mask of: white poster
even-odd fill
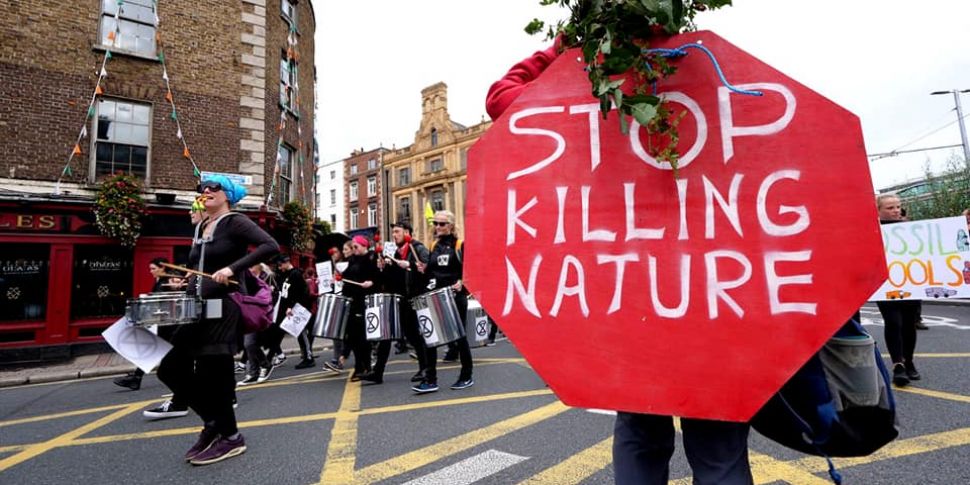
[[[298,337],[307,325],[312,317],[312,313],[300,304],[296,304],[292,310],[292,315],[284,318],[279,327],[294,337]]]
[[[365,311],[365,320],[366,340],[379,340],[381,336],[380,334],[381,318],[379,307],[368,307]]]
[[[888,272],[888,280],[870,297],[870,301],[905,300],[940,300],[970,297],[970,241],[966,219],[962,217],[955,217],[881,225]]]
[[[427,346],[434,346],[440,341],[440,337],[436,331],[432,320],[430,310],[427,308],[423,308],[416,311],[419,329]]]
[[[333,289],[333,267],[331,261],[326,261],[321,263],[317,263],[316,266],[318,289],[319,294],[330,293]]]
[[[483,342],[487,340],[490,329],[489,321],[487,316],[483,315],[481,316],[477,316],[474,321],[474,342],[479,343]]]
[[[170,343],[152,333],[145,328],[132,326],[126,318],[122,317],[102,333],[103,338],[116,352],[146,373],[150,372],[156,368],[164,357],[173,348]]]
[[[396,259],[396,253],[398,248],[396,244],[391,241],[386,241],[383,246],[383,255],[387,256],[387,257]]]

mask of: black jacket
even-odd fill
[[[395,255],[396,259],[410,262],[410,271],[399,267],[395,262],[390,262],[385,265],[383,273],[385,291],[403,296],[408,299],[426,292],[429,278],[425,273],[421,273],[417,268],[418,260],[423,264],[428,264],[430,254],[428,248],[419,241],[413,239],[410,243],[399,248]]]
[[[453,285],[463,277],[463,260],[464,242],[461,249],[457,249],[458,240],[453,234],[439,238],[433,246],[425,273],[429,278],[435,282],[434,290]]]
[[[372,294],[378,291],[380,283],[378,270],[376,264],[376,257],[372,252],[366,255],[360,256],[356,255],[352,256],[348,259],[348,266],[342,274],[343,279],[362,283],[366,281],[371,281],[375,284],[370,288],[364,288],[356,284],[344,282],[343,284],[342,295],[352,299],[351,306],[351,312],[355,314],[363,314],[365,309],[365,304],[364,299],[366,295]]]
[[[286,272],[279,287],[279,296],[280,300],[279,311],[277,314],[276,324],[282,322],[286,315],[286,310],[293,308],[298,303],[308,310],[312,310],[312,297],[301,270],[293,267],[290,271]]]

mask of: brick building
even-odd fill
[[[249,195],[236,207],[269,230],[284,246],[290,239],[278,212],[286,201],[301,200],[309,207],[313,196],[314,12],[309,0],[219,0],[201,3],[187,0],[158,0],[156,13],[152,0],[80,0],[68,2],[24,0],[0,2],[0,213],[0,349],[38,345],[51,346],[100,341],[100,332],[122,314],[126,297],[148,291],[152,283],[146,264],[156,256],[185,261],[192,231],[187,214],[198,180],[184,147],[201,171],[232,174],[248,184]],[[98,234],[91,212],[94,194],[104,176],[120,171],[141,178],[148,210],[138,245],[131,251]],[[269,206],[264,205],[271,186],[275,193]]]
[[[384,220],[383,216],[384,204],[383,195],[384,183],[382,175],[382,169],[384,157],[388,150],[381,148],[365,151],[361,148],[352,152],[350,157],[344,160],[344,193],[347,218],[345,227],[346,231],[352,233],[357,230],[368,228],[381,228]]]
[[[448,113],[447,84],[438,83],[422,90],[422,117],[412,145],[386,153],[384,158],[385,172],[389,181],[390,221],[402,220],[411,222],[415,237],[427,243],[434,235],[424,219],[425,206],[430,204],[432,210],[449,210],[455,213],[459,236],[463,236],[466,186],[467,151],[485,132],[491,125],[491,121],[484,121],[471,127],[467,127],[451,120]]]

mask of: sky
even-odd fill
[[[698,28],[714,32],[860,117],[868,154],[961,144],[953,94],[930,96],[931,91],[970,89],[970,0],[936,0],[932,2],[893,0],[734,0],[734,6],[699,15]],[[485,118],[484,100],[488,87],[518,61],[548,45],[543,36],[525,35],[523,28],[534,17],[553,22],[567,15],[556,7],[541,7],[538,0],[313,0],[316,15],[317,125],[321,164],[347,158],[354,149],[411,145],[421,117],[421,89],[441,81],[448,85],[449,112],[453,120],[469,126]],[[963,156],[960,147],[878,159],[869,163],[875,189],[921,178],[928,163],[932,171],[942,169],[950,158]],[[965,116],[970,114],[970,95],[961,95]]]

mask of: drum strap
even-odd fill
[[[214,235],[219,223],[223,219],[228,216],[235,215],[236,213],[230,211],[220,216],[212,222],[213,226],[209,236],[200,238],[200,232],[202,232],[203,223],[200,223],[195,226],[194,237],[194,241],[196,244],[200,244],[200,254],[198,270],[200,272],[204,272],[204,268],[205,248],[206,242],[211,241]],[[202,277],[196,275],[196,295],[201,295],[201,285]]]

